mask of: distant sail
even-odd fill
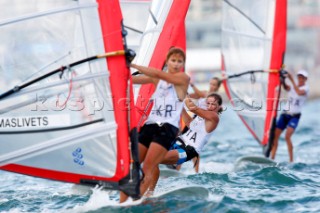
[[[150,13],[146,28],[144,32],[138,53],[134,63],[141,65],[148,66],[161,69],[165,66],[166,55],[170,48],[174,46],[186,49],[186,41],[185,18],[190,4],[190,0],[153,0],[151,6]],[[138,97],[137,96],[136,106],[139,112],[138,119],[138,126],[141,126],[149,114],[152,107],[148,101],[154,92],[154,85],[151,84],[141,85]]]
[[[3,81],[0,86],[0,165],[0,169],[32,176],[79,184],[100,185],[108,189],[122,190],[132,197],[139,197],[139,166],[137,152],[136,116],[134,112],[133,94],[128,63],[124,55],[126,51],[125,34],[118,0],[81,0],[77,1],[61,0],[45,0],[41,1],[31,0],[26,4],[14,0],[0,3],[1,7],[9,9],[0,14],[0,37],[1,67],[0,76]]]
[[[234,109],[259,144],[266,148],[265,155],[269,155],[271,142],[273,139],[273,131],[277,114],[280,90],[280,76],[279,72],[282,67],[284,59],[286,43],[286,24],[287,4],[286,0],[254,1],[256,0],[223,0],[222,28],[222,73],[226,80],[224,84],[227,94],[230,99]]]

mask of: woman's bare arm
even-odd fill
[[[132,76],[132,80],[133,84],[144,84],[153,83],[153,84],[155,83],[155,79],[152,78],[148,76],[142,75],[138,75],[140,76]]]
[[[183,107],[182,114],[182,118],[185,124],[185,125],[189,127],[190,123],[192,120],[191,116],[187,113],[187,112]]]
[[[217,126],[219,122],[219,117],[217,113],[218,112],[213,111],[205,110],[195,105],[191,99],[190,98],[186,98],[185,103],[189,110],[194,113],[198,116],[204,118],[206,123],[206,128],[207,132],[210,132],[214,130]]]
[[[288,73],[289,80],[292,82],[293,88],[298,95],[301,96],[306,94],[306,91],[302,89],[302,91],[295,82],[291,74],[292,73]]]
[[[198,98],[196,99],[201,98],[205,98],[206,96],[206,92],[204,91],[200,91],[194,84],[190,83],[190,86],[193,88],[194,92],[193,94],[190,94],[190,97],[193,98]]]
[[[149,77],[156,79],[160,79],[172,84],[177,85],[182,85],[186,84],[186,86],[189,82],[189,76],[182,72],[174,73],[175,74],[164,72],[163,72],[160,70],[155,68],[142,66],[134,64],[129,65],[133,68],[137,69],[139,72]]]

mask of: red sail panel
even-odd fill
[[[275,17],[274,32],[273,36],[272,51],[270,67],[270,70],[280,70],[284,62],[284,58],[286,47],[286,40],[287,18],[287,0],[277,0],[276,2]],[[267,101],[266,99],[267,107],[267,113],[265,123],[264,137],[261,145],[267,145],[270,136],[270,132],[272,125],[273,118],[276,120],[279,101],[278,97],[279,95],[278,93],[280,85],[280,78],[279,73],[270,73],[269,76],[268,84]]]
[[[107,62],[110,75],[111,90],[113,97],[113,103],[116,123],[118,124],[117,135],[117,169],[113,180],[119,180],[124,177],[129,173],[130,158],[129,139],[129,130],[133,129],[136,125],[134,110],[134,102],[132,84],[130,78],[131,74],[128,65],[127,67],[125,56],[116,56],[118,57],[107,58]],[[99,13],[101,22],[104,41],[105,51],[110,52],[124,49],[124,42],[122,39],[122,16],[119,1],[117,0],[98,0],[99,6]],[[129,97],[127,96],[129,91]]]

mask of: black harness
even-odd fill
[[[178,145],[186,152],[187,156],[186,162],[187,161],[188,161],[194,158],[195,156],[197,159],[197,161],[196,161],[194,166],[195,166],[197,162],[198,160],[199,155],[193,146],[187,145],[185,143],[180,137],[177,137],[177,141],[179,141]]]

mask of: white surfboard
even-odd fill
[[[242,157],[238,159],[237,160],[235,164],[236,166],[244,162],[249,162],[259,164],[275,165],[278,164],[274,161],[268,158],[261,156],[246,156]]]

